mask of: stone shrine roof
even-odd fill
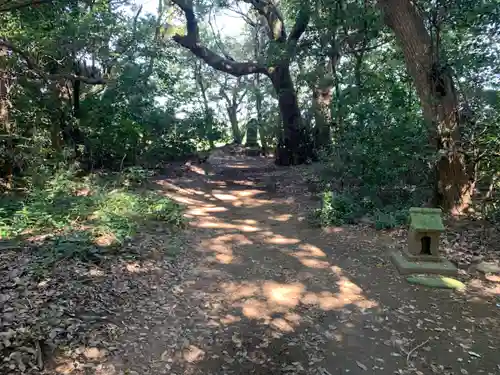
[[[427,208],[412,207],[410,210],[410,228],[416,231],[444,231],[445,228],[442,221],[441,214],[442,212],[440,208]]]

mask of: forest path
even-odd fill
[[[369,228],[353,226],[323,230],[309,227],[305,219],[306,208],[318,203],[308,198],[305,185],[291,169],[279,169],[261,158],[240,158],[222,158],[213,167],[211,175],[196,174],[196,168],[177,178],[160,178],[157,182],[161,189],[188,207],[190,241],[184,250],[186,267],[175,286],[171,287],[171,274],[158,269],[154,277],[138,273],[136,277],[148,278],[153,290],[147,297],[139,297],[118,316],[126,329],[125,334],[117,339],[115,355],[97,373],[136,374],[312,374],[325,375],[348,374],[500,374],[498,351],[500,342],[499,311],[492,296],[470,292],[462,293],[412,286],[399,276],[386,255],[394,240]],[[276,192],[271,186],[258,188],[272,174],[281,186]]]

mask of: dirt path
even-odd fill
[[[301,189],[286,194],[288,184],[300,187],[299,177],[289,173],[278,179],[281,185],[277,192],[256,187],[265,175],[286,173],[264,164],[260,159],[235,159],[216,165],[210,177],[191,172],[180,178],[158,180],[159,187],[187,206],[192,233],[185,254],[183,274],[177,276],[179,282],[172,288],[172,272],[164,272],[162,264],[153,272],[137,272],[136,276],[149,291],[124,308],[115,318],[125,332],[115,340],[112,352],[98,367],[97,374],[323,374],[500,374],[499,335],[500,311],[492,294],[460,293],[411,286],[399,276],[386,257],[392,241],[371,229],[352,227],[323,230],[310,228],[304,220],[305,209],[314,204]]]

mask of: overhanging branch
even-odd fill
[[[310,19],[310,12],[307,10],[300,10],[293,27],[288,38],[288,42],[291,43],[296,43],[301,36],[305,31],[309,23]]]
[[[78,80],[87,84],[106,84],[106,81],[101,77],[91,77],[83,76],[75,74],[46,74],[43,70],[28,53],[24,51],[7,40],[0,37],[0,46],[5,48],[20,56],[25,62],[29,73],[32,73],[46,81],[55,81],[65,79],[63,80],[74,81]]]
[[[140,13],[142,12],[143,6],[141,5],[137,11],[133,19],[132,26],[132,36],[130,41],[126,45],[122,47],[120,52],[116,51],[112,54],[117,56],[107,60],[103,63],[104,71],[109,71],[114,64],[124,55],[127,53],[138,40],[137,35],[137,23]],[[155,41],[157,41],[159,34],[159,29],[160,27],[158,19],[157,26],[155,33]]]
[[[387,38],[380,42],[374,45],[370,46],[366,46],[358,48],[354,48],[351,46],[350,50],[347,52],[354,53],[352,54],[367,52],[372,51],[379,48],[379,47],[383,46],[392,42],[393,38],[391,37]]]
[[[281,14],[276,6],[272,0],[242,0],[251,5],[265,18],[269,28],[268,33],[270,39],[282,42],[285,42],[287,38],[283,18]]]
[[[0,2],[0,12],[6,12],[31,6],[38,5],[51,2],[53,0],[27,0],[11,1],[7,1],[3,0],[1,1]]]
[[[204,61],[210,66],[217,70],[230,74],[237,77],[250,74],[259,73],[268,74],[268,69],[264,66],[252,61],[238,62],[231,59],[225,58],[219,55],[210,49],[200,44],[198,23],[196,18],[191,0],[173,0],[173,3],[177,5],[184,13],[186,21],[187,34],[183,35],[177,34],[173,36],[173,40],[180,45],[189,50],[196,56]]]
[[[310,12],[307,10],[300,10],[298,14],[294,25],[287,40],[288,57],[291,57],[295,55],[297,48],[298,40],[302,35],[305,31],[309,23],[310,19]]]
[[[247,24],[254,28],[258,26],[257,22],[254,21],[247,13],[243,12],[239,6],[238,4],[238,9],[234,9],[236,8],[230,6],[228,9],[229,10],[233,12],[242,17]]]

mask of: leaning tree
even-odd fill
[[[439,157],[433,168],[436,183],[433,204],[456,213],[463,211],[470,203],[474,185],[472,176],[473,166],[468,163],[465,153],[461,144],[461,124],[460,105],[452,70],[443,60],[443,55],[439,45],[439,33],[440,19],[446,15],[446,7],[442,7],[428,23],[430,27],[434,29],[433,36],[429,31],[424,18],[424,12],[414,3],[409,0],[378,0],[378,4],[383,13],[385,22],[393,31],[401,47],[408,72],[412,78],[421,103],[424,117],[429,126],[430,142],[438,152]]]
[[[284,19],[280,11],[272,0],[241,0],[250,5],[265,21],[267,25],[267,36],[273,48],[273,59],[264,63],[253,61],[236,61],[228,56],[222,56],[202,44],[197,20],[192,0],[172,0],[183,11],[186,22],[186,31],[184,35],[177,33],[172,37],[174,41],[188,50],[213,68],[237,77],[259,73],[269,77],[276,92],[283,126],[276,153],[276,163],[280,165],[295,165],[300,164],[313,157],[314,150],[310,137],[301,115],[290,70],[290,64],[296,53],[297,42],[306,29],[310,18],[310,11],[305,7],[299,10],[294,25],[289,33],[285,29]]]

